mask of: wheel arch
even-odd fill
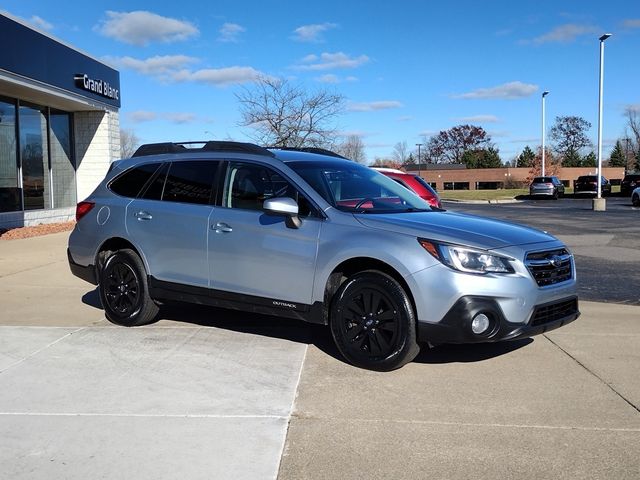
[[[379,271],[389,276],[398,282],[407,294],[410,300],[414,315],[417,315],[415,300],[410,287],[403,277],[394,267],[383,261],[372,257],[361,256],[351,258],[343,261],[334,268],[329,275],[325,283],[324,296],[323,323],[328,324],[332,300],[335,294],[346,279],[360,272],[371,270]]]
[[[118,250],[127,249],[133,250],[141,259],[146,270],[148,271],[148,265],[147,265],[144,257],[136,246],[129,241],[121,237],[112,237],[103,242],[97,251],[95,261],[96,270],[99,272],[104,265],[109,255]]]

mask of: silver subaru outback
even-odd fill
[[[251,144],[232,142],[207,142],[199,145],[170,143],[143,145],[131,159],[116,161],[95,191],[77,206],[77,224],[69,239],[68,258],[72,273],[97,286],[107,319],[122,326],[138,326],[154,321],[163,302],[181,301],[296,318],[329,326],[338,349],[352,365],[382,371],[397,369],[417,356],[420,344],[495,342],[532,336],[563,326],[579,317],[574,259],[563,243],[545,232],[500,221],[438,210],[381,173],[320,149],[267,149]]]

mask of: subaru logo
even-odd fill
[[[560,256],[556,255],[555,255],[550,258],[549,259],[550,262],[552,266],[556,268],[560,267],[562,263],[562,259]]]

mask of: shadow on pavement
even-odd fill
[[[345,362],[334,343],[329,328],[325,326],[306,323],[298,320],[191,304],[173,304],[162,306],[157,321],[164,320],[187,324],[218,328],[236,332],[258,335],[312,345],[338,361]],[[460,345],[441,345],[434,348],[423,346],[421,352],[413,362],[423,364],[435,364],[477,362],[507,354],[531,343],[533,339],[523,339],[518,341],[480,344]],[[97,288],[82,296],[83,303],[98,309],[102,307]]]
[[[531,344],[534,340],[531,337],[513,341],[505,341],[493,343],[484,343],[460,345],[440,345],[436,347],[430,348],[423,346],[419,355],[414,359],[414,363],[432,364],[461,363],[477,362],[501,356],[507,354]]]

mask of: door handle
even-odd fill
[[[140,211],[136,213],[135,214],[136,219],[140,221],[145,220],[150,220],[153,218],[151,214],[145,211]]]
[[[214,225],[210,227],[217,233],[228,233],[233,231],[232,226],[231,228],[228,224],[221,222],[219,222]]]

